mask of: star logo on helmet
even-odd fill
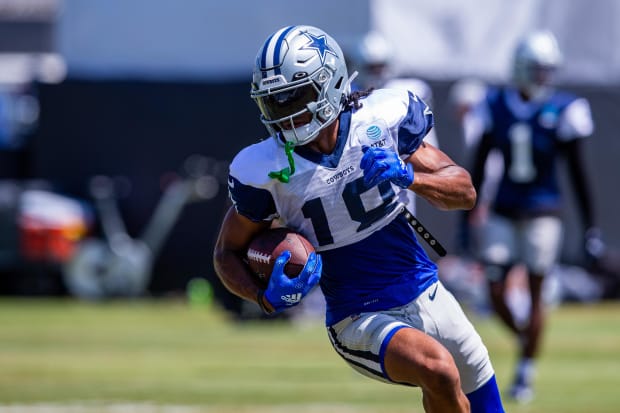
[[[324,64],[327,52],[337,57],[338,57],[335,51],[327,44],[327,40],[325,35],[316,36],[308,32],[303,33],[310,41],[302,47],[301,50],[306,50],[310,49],[312,50],[316,50],[319,55],[322,64]]]

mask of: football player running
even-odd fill
[[[334,349],[352,368],[378,381],[421,387],[426,412],[503,412],[494,372],[486,347],[452,295],[439,283],[436,265],[427,257],[403,211],[409,189],[443,210],[474,207],[476,195],[468,172],[435,147],[423,143],[423,138],[433,126],[433,114],[424,102],[407,90],[380,90],[350,93],[350,79],[341,48],[330,35],[312,26],[288,26],[273,33],[258,51],[250,93],[260,109],[261,119],[272,136],[239,151],[230,166],[229,191],[233,204],[223,221],[214,252],[214,266],[224,285],[234,294],[258,304],[267,314],[282,311],[300,302],[290,297],[303,297],[319,282],[326,301],[326,328]],[[285,252],[277,260],[267,288],[260,291],[242,257],[252,237],[271,226],[273,220],[302,233],[316,248],[299,277],[290,280],[282,272],[289,255]]]
[[[552,75],[561,63],[562,56],[554,35],[547,31],[537,31],[524,36],[514,51],[513,85],[489,88],[486,97],[473,113],[484,131],[477,148],[472,173],[473,186],[479,191],[485,179],[485,162],[491,150],[498,150],[502,155],[504,168],[489,211],[483,206],[469,212],[472,223],[483,215],[487,217],[480,234],[479,257],[485,264],[492,306],[501,320],[519,338],[520,356],[510,394],[516,400],[524,402],[531,399],[534,364],[544,323],[544,310],[541,295],[544,277],[556,263],[562,243],[563,231],[560,215],[564,204],[559,191],[560,185],[555,171],[558,157],[565,156],[581,212],[582,223],[589,229],[586,233],[587,246],[598,246],[597,237],[582,159],[581,140],[593,132],[593,123],[588,102],[584,99],[555,89],[551,86]],[[522,326],[516,321],[506,299],[506,276],[511,266],[522,262],[527,268],[531,303],[529,317]],[[594,256],[597,250],[589,249]]]

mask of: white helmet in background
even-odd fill
[[[555,36],[549,30],[532,32],[526,36],[518,43],[514,53],[513,72],[513,79],[516,85],[527,94],[530,98],[535,99],[546,96],[549,91],[552,80],[552,76],[555,71],[562,63],[563,58]]]
[[[391,64],[393,59],[394,51],[392,46],[383,35],[376,31],[372,31],[367,33],[357,42],[351,55],[355,68],[359,73],[357,80],[360,85],[364,88],[380,88],[390,77]]]
[[[305,25],[284,27],[272,34],[259,50],[256,58],[251,89],[251,97],[257,104],[261,112],[261,121],[275,138],[279,132],[286,141],[296,145],[304,145],[317,137],[319,132],[335,120],[344,107],[346,97],[350,91],[349,77],[343,53],[336,41],[325,32],[315,27]],[[310,113],[312,119],[304,124],[295,126],[294,118]]]

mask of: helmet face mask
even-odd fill
[[[514,56],[513,77],[515,84],[531,98],[534,99],[544,98],[550,91],[553,79],[553,75],[562,62],[562,55],[554,35],[548,31],[538,31],[530,34],[522,39],[517,46]]]
[[[281,91],[256,97],[255,99],[258,105],[264,120],[268,122],[275,121],[279,119],[295,116],[306,110],[308,104],[317,100],[319,92],[318,88],[311,84],[285,88]]]
[[[350,92],[346,64],[340,47],[331,37],[321,30],[311,26],[290,26],[279,30],[269,37],[258,53],[254,70],[251,95],[259,107],[262,122],[273,136],[277,138],[278,132],[287,141],[300,145],[306,144],[316,138],[320,131],[332,123],[343,109],[343,97]]]

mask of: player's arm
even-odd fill
[[[223,220],[214,250],[214,267],[218,276],[226,288],[232,293],[251,302],[255,302],[259,292],[259,288],[253,280],[250,270],[243,260],[245,253],[250,242],[257,234],[270,226],[270,221],[255,222],[238,213],[232,206],[228,211]]]
[[[591,192],[588,185],[587,169],[583,158],[581,144],[582,139],[574,139],[564,143],[562,147],[564,151],[568,163],[569,175],[571,179],[579,209],[584,230],[583,245],[586,256],[586,260],[591,264],[601,258],[605,251],[605,245],[602,239],[602,232],[596,223]]]
[[[561,113],[558,122],[558,128],[557,132],[560,139],[561,144],[560,148],[567,161],[569,173],[577,198],[581,214],[582,222],[587,229],[595,226],[592,204],[592,199],[589,188],[586,164],[583,158],[583,144],[584,138],[591,136],[594,130],[594,125],[589,102],[583,98],[575,98]]]
[[[417,150],[404,160],[413,166],[414,176],[413,182],[408,188],[427,200],[434,206],[442,210],[465,209],[470,209],[475,205],[476,195],[470,175],[467,170],[457,164],[444,152],[426,142],[422,142]]]
[[[484,178],[485,167],[488,156],[492,148],[492,135],[488,132],[483,134],[478,145],[475,150],[471,172],[472,182],[476,191],[479,191],[482,185]]]
[[[594,223],[592,208],[591,195],[587,184],[588,180],[586,174],[586,170],[585,163],[582,158],[581,139],[574,139],[563,144],[563,149],[567,159],[569,168],[569,173],[576,195],[581,213],[582,223],[586,229],[593,227]]]
[[[322,271],[322,261],[320,256],[314,252],[310,254],[304,268],[296,278],[289,278],[284,272],[285,265],[290,258],[290,251],[284,251],[276,260],[266,289],[262,291],[255,282],[250,270],[246,265],[243,258],[250,242],[256,235],[265,230],[271,225],[271,220],[255,222],[238,213],[235,208],[231,207],[224,218],[214,251],[214,266],[217,274],[227,289],[240,297],[249,301],[257,303],[266,314],[270,314],[281,311],[298,304],[319,282]]]
[[[602,240],[601,230],[597,227],[596,222],[592,195],[589,187],[586,164],[583,158],[582,138],[593,135],[594,126],[589,103],[586,99],[578,98],[568,105],[561,115],[558,126],[558,135],[563,142],[561,147],[568,163],[569,175],[571,179],[581,215],[581,219],[584,226],[584,245],[587,259],[596,261],[605,253],[605,246]]]

